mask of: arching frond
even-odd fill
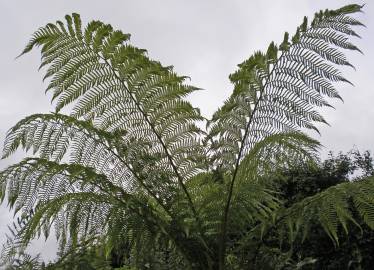
[[[372,229],[374,228],[374,210],[373,206],[374,201],[372,196],[374,189],[374,181],[373,177],[369,177],[362,180],[344,183],[331,187],[322,192],[296,203],[290,207],[279,212],[276,222],[277,229],[284,229],[289,232],[291,241],[299,232],[306,238],[310,229],[310,224],[316,221],[321,225],[333,241],[338,245],[339,239],[338,235],[341,230],[348,234],[349,232],[349,225],[359,226],[355,219],[360,218]]]
[[[123,189],[130,190],[139,187],[159,196],[170,196],[165,189],[162,193],[162,187],[155,186],[162,181],[166,184],[172,185],[168,177],[161,178],[156,172],[155,168],[152,168],[153,175],[146,176],[147,166],[152,166],[146,162],[146,154],[149,148],[145,142],[139,141],[132,141],[128,142],[122,138],[126,136],[126,132],[109,132],[98,129],[89,121],[85,121],[61,114],[36,114],[25,118],[15,125],[8,133],[6,138],[3,157],[8,157],[16,148],[21,147],[27,150],[32,149],[34,154],[38,154],[42,158],[46,158],[50,160],[59,161],[68,154],[71,162],[85,166],[94,168],[96,172],[104,174],[114,183],[119,184]],[[158,161],[150,157],[149,160],[153,164]],[[159,174],[167,176],[162,170]],[[142,174],[139,170],[139,166],[142,166]]]
[[[72,104],[72,117],[89,120],[95,128],[108,132],[127,132],[122,138],[126,145],[136,140],[148,146],[147,152],[149,156],[158,161],[152,166],[163,172],[183,190],[186,197],[190,201],[184,182],[198,171],[201,161],[202,146],[198,140],[202,133],[195,123],[201,120],[200,112],[182,98],[197,89],[184,83],[186,77],[179,76],[173,72],[171,67],[164,67],[159,63],[147,57],[145,50],[134,47],[128,43],[130,35],[112,29],[110,25],[97,21],[91,21],[83,31],[79,15],[66,16],[66,25],[59,21],[55,24],[48,24],[37,31],[22,53],[26,53],[36,46],[41,46],[42,58],[41,67],[48,66],[45,78],[51,79],[46,91],[53,91],[53,100],[56,100],[56,111],[59,111],[68,105]],[[77,148],[85,147],[83,140]],[[188,207],[194,212],[192,203]]]
[[[211,152],[211,157],[216,166],[223,166],[228,170],[232,170],[232,176],[228,188],[226,202],[222,217],[220,248],[220,267],[223,268],[226,244],[229,213],[235,185],[241,163],[257,143],[272,135],[293,132],[302,129],[312,129],[318,131],[315,123],[327,123],[315,108],[319,106],[329,106],[323,97],[341,98],[331,82],[348,82],[333,65],[341,65],[352,66],[341,51],[339,47],[346,49],[357,50],[355,46],[347,44],[347,36],[359,36],[352,30],[351,25],[358,25],[354,19],[350,20],[347,14],[358,12],[363,8],[358,5],[352,5],[333,11],[326,10],[316,14],[310,26],[305,16],[303,23],[298,27],[294,36],[289,41],[289,33],[285,33],[283,41],[278,47],[272,42],[269,46],[266,53],[258,52],[242,63],[238,65],[239,69],[229,77],[234,85],[234,92],[225,103],[213,116],[212,120],[208,123]],[[335,40],[331,32],[335,34],[340,43]],[[328,35],[330,38],[321,38]]]
[[[60,242],[61,250],[64,251],[69,241],[73,246],[85,239],[95,237],[105,242],[107,241],[106,232],[119,218],[122,222],[122,230],[135,230],[139,224],[134,224],[131,220],[135,218],[141,221],[143,226],[148,226],[148,230],[155,226],[164,233],[169,230],[165,224],[163,230],[158,227],[168,219],[167,213],[163,213],[163,209],[155,207],[158,206],[151,197],[136,197],[142,194],[134,195],[127,193],[120,187],[115,185],[103,175],[95,173],[92,169],[75,164],[59,164],[43,159],[29,158],[3,171],[0,175],[2,186],[1,196],[7,195],[11,207],[15,207],[16,211],[22,210],[24,214],[33,210],[34,212],[22,232],[21,242],[24,246],[31,240],[42,232],[47,236],[53,224]],[[139,229],[139,236],[145,231]],[[121,234],[123,237],[128,234]]]
[[[341,98],[332,83],[337,82],[348,82],[333,65],[351,65],[339,48],[360,51],[357,47],[348,42],[348,36],[357,36],[350,26],[363,25],[347,14],[360,11],[361,5],[352,5],[345,9],[321,12],[316,15],[312,23],[309,26],[306,17],[290,41],[289,34],[285,33],[284,41],[278,46],[273,43],[269,45],[266,53],[257,52],[247,60],[238,65],[238,70],[229,76],[234,86],[234,92],[221,108],[214,115],[208,126],[212,140],[213,159],[220,165],[233,168],[237,159],[241,161],[250,150],[259,142],[268,136],[285,132],[296,131],[302,128],[317,130],[315,123],[327,123],[315,108],[330,106],[325,97]]]
[[[274,174],[275,171],[281,168],[289,168],[296,162],[306,161],[305,162],[316,160],[316,154],[320,146],[319,142],[300,132],[289,132],[287,133],[280,133],[268,136],[261,141],[257,142],[253,148],[248,153],[239,166],[237,174],[238,180],[238,185],[242,185],[246,181],[254,182],[264,180],[269,175]]]

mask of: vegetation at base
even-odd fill
[[[372,229],[366,225],[364,221],[355,212],[354,217],[357,224],[351,223],[348,228],[348,234],[341,227],[338,232],[339,244],[337,245],[325,234],[323,228],[315,221],[311,222],[311,227],[310,232],[305,239],[299,238],[294,241],[291,246],[287,243],[287,239],[280,239],[280,235],[270,235],[265,239],[263,239],[264,251],[280,249],[286,256],[287,260],[296,263],[303,260],[311,263],[307,265],[303,265],[302,269],[370,269],[374,262],[372,251],[374,247],[374,233]],[[340,153],[335,157],[331,152],[327,159],[322,162],[307,164],[298,164],[293,167],[278,173],[274,175],[274,181],[279,182],[279,190],[282,198],[286,205],[291,205],[311,196],[315,195],[331,187],[345,183],[367,181],[367,177],[374,176],[373,159],[369,151],[361,153],[357,150],[353,150],[345,154]],[[271,257],[259,252],[257,262],[252,262],[252,264],[260,264],[265,259],[260,256]],[[350,201],[350,206],[353,211],[354,204]]]
[[[311,232],[306,239],[298,239],[292,243],[292,246],[287,245],[287,239],[281,239],[280,235],[269,235],[260,242],[256,243],[258,250],[256,256],[249,250],[252,255],[247,257],[247,267],[255,269],[293,269],[298,266],[303,269],[369,269],[374,262],[372,251],[374,247],[374,232],[360,218],[356,216],[359,227],[352,224],[349,228],[350,233],[348,234],[341,230],[339,232],[340,246],[335,245],[317,222],[311,224]],[[279,171],[270,176],[274,182],[278,184],[279,198],[287,205],[291,205],[304,199],[336,185],[343,183],[359,181],[366,181],[366,177],[374,176],[374,166],[373,159],[368,151],[361,153],[355,149],[345,154],[341,153],[336,156],[330,153],[328,159],[319,162],[295,164],[293,167]],[[74,269],[78,270],[91,269],[114,269],[131,270],[129,249],[123,244],[123,247],[112,251],[109,257],[102,253],[102,247],[93,247],[69,253],[59,257],[55,262],[44,265],[38,256],[33,258],[27,254],[22,262],[27,265],[26,262],[33,260],[35,268],[46,269]],[[144,269],[150,269],[152,261],[154,269],[172,269],[172,265],[156,264],[157,256],[166,256],[160,253],[154,258],[146,258],[150,262],[144,264]],[[231,254],[232,258],[241,256],[242,252]],[[238,269],[245,266],[231,265]],[[15,266],[11,269],[24,269]],[[178,269],[179,265],[175,265],[174,269]]]

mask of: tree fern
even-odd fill
[[[71,115],[76,118],[81,118],[91,121],[93,125],[99,129],[110,132],[126,132],[122,139],[125,142],[136,140],[149,146],[148,152],[155,156],[159,156],[157,163],[166,173],[172,176],[172,184],[177,181],[183,189],[185,178],[193,175],[196,169],[187,157],[196,155],[200,147],[196,138],[201,132],[195,125],[195,121],[202,119],[199,112],[180,98],[197,89],[182,82],[186,79],[175,74],[170,67],[164,67],[159,63],[150,59],[145,55],[145,51],[134,47],[126,43],[130,36],[119,31],[114,31],[111,26],[95,21],[89,23],[84,31],[81,30],[81,22],[77,13],[72,16],[66,16],[67,25],[60,23],[50,24],[36,32],[23,53],[27,52],[37,45],[42,47],[42,66],[49,65],[45,78],[52,78],[46,90],[53,90],[53,99],[57,99],[56,104],[56,112],[75,101]]]
[[[167,266],[197,269],[222,269],[233,264],[236,252],[255,236],[267,234],[278,223],[280,230],[293,234],[307,231],[308,218],[317,218],[334,241],[338,241],[336,231],[340,223],[345,229],[348,221],[354,222],[347,201],[353,199],[356,209],[370,226],[374,224],[371,195],[372,181],[349,183],[335,187],[288,208],[283,205],[268,175],[281,168],[286,168],[296,160],[313,161],[321,144],[301,132],[306,129],[317,130],[316,123],[327,123],[318,111],[319,107],[330,106],[326,98],[340,98],[333,82],[348,82],[337,69],[337,65],[351,66],[340,49],[361,51],[349,41],[348,36],[357,36],[352,27],[363,25],[348,14],[360,12],[362,6],[351,5],[335,10],[317,13],[311,23],[305,18],[291,39],[287,32],[280,46],[272,42],[265,53],[258,52],[239,65],[238,70],[229,76],[235,88],[233,93],[207,124],[207,132],[199,128],[204,120],[199,111],[183,98],[199,88],[186,84],[187,77],[177,75],[173,69],[149,58],[145,50],[132,46],[129,42],[130,36],[99,21],[92,21],[84,27],[78,14],[66,15],[66,22],[50,23],[36,31],[22,53],[27,53],[37,46],[41,46],[41,68],[46,68],[44,79],[48,81],[47,91],[51,91],[56,111],[52,113],[32,115],[18,122],[7,134],[3,155],[4,159],[20,148],[32,150],[33,156],[0,172],[1,198],[7,197],[10,205],[17,212],[33,214],[16,237],[23,248],[43,231],[46,236],[54,225],[59,240],[61,257],[56,266],[66,264],[73,254],[80,254],[101,248],[107,256],[113,251],[125,247],[126,264],[139,268],[163,269]]]

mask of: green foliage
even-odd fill
[[[265,53],[257,52],[238,66],[238,70],[229,76],[235,88],[232,95],[207,123],[207,131],[198,128],[204,120],[199,111],[183,98],[199,88],[186,84],[186,77],[177,75],[173,69],[149,58],[145,50],[134,47],[129,42],[130,36],[99,21],[92,21],[84,27],[78,14],[66,15],[66,22],[49,23],[35,32],[22,54],[41,46],[41,68],[46,68],[47,91],[51,91],[55,107],[55,113],[31,115],[17,123],[7,134],[3,155],[4,159],[20,148],[33,151],[34,158],[28,158],[0,172],[0,199],[8,198],[9,206],[22,215],[33,212],[15,236],[21,249],[42,233],[47,237],[53,225],[60,245],[60,259],[49,269],[63,269],[85,265],[89,268],[123,267],[139,269],[237,269],[254,266],[242,255],[248,246],[261,250],[261,239],[275,227],[294,241],[297,235],[309,233],[308,222],[315,218],[334,241],[338,244],[338,226],[346,229],[349,222],[356,222],[348,203],[353,199],[355,209],[367,225],[374,226],[372,206],[374,182],[369,177],[368,181],[341,184],[288,206],[279,198],[279,191],[270,177],[276,171],[288,168],[297,161],[314,162],[320,143],[301,132],[303,128],[317,131],[316,124],[326,122],[318,111],[319,107],[330,106],[326,98],[340,98],[333,82],[348,82],[337,69],[337,65],[351,66],[341,49],[360,50],[347,39],[357,35],[351,27],[362,24],[347,14],[361,11],[361,5],[350,5],[337,10],[318,12],[310,25],[306,18],[292,37],[286,32],[282,44],[271,43]],[[267,262],[270,266],[299,267],[311,263],[313,259],[287,260],[284,253],[271,249],[277,255]],[[71,107],[71,114],[64,114]],[[99,257],[97,261],[88,259]]]
[[[313,258],[314,263],[304,269],[370,269],[373,262],[371,254],[374,242],[373,231],[359,215],[354,206],[354,202],[351,199],[348,203],[357,224],[352,223],[346,224],[350,234],[347,234],[341,225],[338,229],[337,234],[339,238],[339,245],[337,246],[331,240],[328,235],[324,233],[317,218],[311,219],[309,225],[309,231],[306,238],[299,234],[290,246],[286,235],[279,230],[279,234],[274,230],[266,235],[262,240],[261,248],[256,257],[252,259],[257,261],[256,264],[261,264],[269,254],[265,251],[268,249],[276,250],[282,254],[286,255],[289,260],[297,261],[301,258]],[[373,160],[368,151],[362,154],[356,150],[345,154],[340,153],[338,156],[329,155],[328,159],[322,162],[314,164],[297,164],[289,169],[278,172],[273,175],[274,181],[278,183],[281,196],[281,199],[285,200],[285,205],[289,206],[302,201],[306,198],[320,193],[340,184],[347,184],[352,181],[356,183],[370,180],[366,177],[373,175]]]

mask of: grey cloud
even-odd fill
[[[195,106],[200,107],[203,114],[209,117],[231,92],[232,88],[228,80],[228,74],[234,71],[237,65],[256,50],[265,49],[271,40],[281,41],[285,30],[292,32],[301,21],[304,15],[312,16],[314,12],[321,9],[338,7],[351,2],[338,0],[323,1],[291,0],[276,1],[272,0],[251,1],[243,0],[225,1],[221,0],[189,1],[174,0],[102,1],[40,1],[14,1],[6,0],[0,2],[0,35],[1,39],[0,62],[0,143],[4,140],[5,132],[22,117],[37,112],[45,112],[53,110],[49,100],[44,94],[44,86],[41,81],[42,73],[37,71],[40,56],[36,51],[15,61],[15,59],[34,30],[48,22],[63,18],[65,14],[73,12],[81,13],[83,20],[99,19],[110,23],[114,26],[132,34],[132,42],[137,46],[148,49],[150,56],[161,61],[165,65],[173,65],[178,73],[190,76],[192,84],[205,89],[192,95],[190,99]],[[322,127],[320,140],[325,146],[324,154],[327,150],[349,150],[354,144],[361,149],[374,149],[373,140],[374,128],[371,124],[374,118],[374,108],[371,104],[374,94],[372,87],[374,80],[372,73],[373,53],[374,23],[371,19],[374,13],[374,5],[368,4],[360,18],[369,27],[360,31],[364,39],[357,41],[366,55],[350,54],[352,61],[357,67],[357,72],[348,69],[345,74],[355,84],[354,88],[348,85],[340,86],[345,103],[333,102],[337,110],[326,110],[325,115],[332,127]],[[3,234],[12,217],[3,205],[0,209],[0,242],[4,240]],[[51,254],[47,252],[53,244],[53,239],[47,245],[40,241],[32,247],[33,252],[42,252],[46,258],[51,258]],[[15,156],[7,160],[0,161],[0,169],[18,160],[24,155],[18,151]]]

